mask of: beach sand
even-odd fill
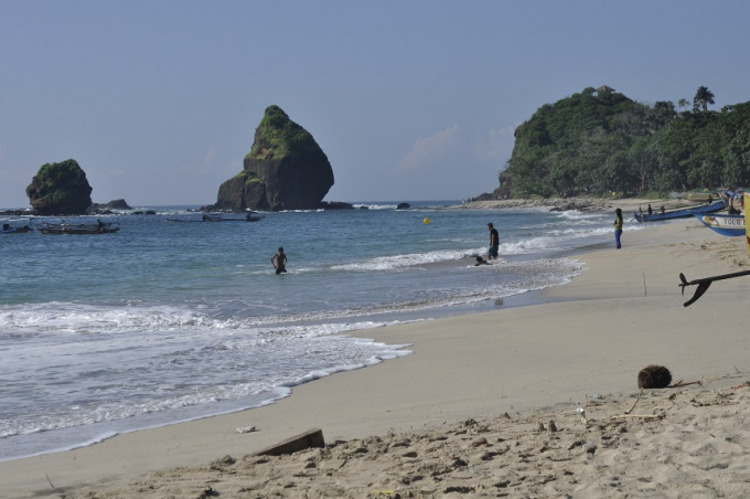
[[[750,443],[750,351],[741,313],[750,302],[750,276],[715,282],[701,299],[686,309],[682,304],[693,294],[694,286],[680,296],[679,272],[691,279],[745,270],[750,264],[744,238],[721,237],[692,220],[658,225],[639,231],[626,230],[621,251],[608,246],[578,256],[588,269],[569,284],[543,291],[534,306],[500,307],[490,312],[363,331],[356,335],[396,344],[408,344],[413,354],[364,369],[335,375],[296,387],[292,396],[266,407],[118,436],[87,448],[0,463],[0,496],[88,498],[153,497],[540,497],[615,497],[742,496],[750,479],[745,449]],[[277,457],[250,454],[313,428],[321,428],[327,445]],[[638,391],[637,372],[651,364],[666,366],[679,386]],[[250,427],[257,431],[242,433],[237,430]]]

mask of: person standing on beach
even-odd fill
[[[287,260],[287,256],[285,255],[283,247],[279,247],[277,253],[271,258],[271,262],[275,269],[275,274],[285,273],[287,272],[286,267]]]
[[[492,223],[488,223],[487,226],[490,232],[490,245],[488,255],[488,259],[491,260],[498,258],[499,240],[499,235],[497,229],[495,229]]]
[[[622,211],[619,207],[616,210],[616,217],[614,223],[614,231],[616,246],[617,249],[621,249],[621,236],[623,228],[623,222]]]

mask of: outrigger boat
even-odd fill
[[[96,234],[113,233],[120,230],[120,226],[112,223],[104,223],[99,221],[92,224],[79,223],[81,224],[57,223],[53,223],[45,222],[42,227],[37,230],[44,234]]]
[[[0,234],[7,234],[26,233],[32,230],[28,225],[21,226],[23,227],[18,227],[14,226],[9,223],[2,223],[2,230],[0,230]]]
[[[709,228],[722,235],[727,236],[742,236],[746,234],[746,224],[745,217],[741,215],[707,214],[695,214],[694,216]]]
[[[680,218],[687,218],[693,215],[711,213],[719,211],[727,207],[726,201],[722,200],[717,201],[663,212],[655,211],[650,214],[639,211],[634,212],[635,219],[639,222],[644,222],[659,221]]]

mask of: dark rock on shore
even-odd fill
[[[269,106],[256,131],[251,150],[245,158],[243,171],[220,185],[216,203],[210,209],[237,212],[251,210],[272,211],[320,208],[323,199],[334,183],[333,171],[327,157],[309,132],[293,121],[277,106]]]
[[[319,207],[325,210],[353,210],[354,208],[353,204],[342,202],[321,202]]]

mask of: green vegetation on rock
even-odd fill
[[[700,87],[693,101],[693,110],[678,112],[672,102],[657,102],[652,106],[636,102],[608,87],[590,88],[554,103],[540,107],[530,119],[517,128],[514,150],[506,169],[499,174],[500,186],[495,192],[495,197],[609,195],[613,192],[625,195],[750,185],[750,103],[726,106],[719,112],[707,110],[714,96],[706,87]],[[681,99],[680,106],[685,107],[688,101]]]
[[[247,184],[254,183],[258,183],[262,181],[258,175],[254,172],[250,170],[243,170],[234,177],[244,179],[244,183]]]
[[[88,183],[85,173],[74,159],[70,159],[59,163],[47,163],[41,166],[39,170],[26,190],[30,202],[36,213],[43,215],[68,214],[84,214],[91,204],[91,193],[92,189]]]
[[[273,211],[303,209],[317,209],[334,182],[333,170],[327,157],[309,132],[296,123],[278,106],[272,105],[265,109],[264,115],[256,128],[253,143],[243,162],[243,171],[221,184],[215,205],[217,209],[243,212],[248,209]]]
[[[289,118],[287,114],[277,106],[273,105],[268,107],[256,131],[255,140],[251,149],[246,158],[256,160],[282,159],[287,157],[300,156],[317,153],[319,147],[310,133]]]

